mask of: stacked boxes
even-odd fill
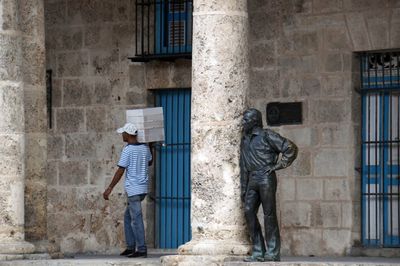
[[[164,141],[164,130],[163,115],[163,111],[162,107],[158,107],[154,108],[150,108],[129,110],[126,111],[126,121],[133,124],[137,127],[138,131],[138,141],[142,143],[151,142]]]

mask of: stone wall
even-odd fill
[[[174,84],[173,67],[155,63],[146,73],[145,64],[131,63],[128,57],[134,54],[134,28],[135,1],[127,0],[112,1],[48,0],[45,3],[46,47],[47,69],[53,70],[53,102],[52,115],[53,127],[49,129],[47,154],[48,158],[47,176],[48,180],[47,224],[49,241],[65,253],[95,252],[114,253],[124,246],[123,223],[123,212],[125,208],[125,197],[123,189],[123,180],[114,190],[108,203],[102,199],[102,192],[112,179],[123,144],[121,137],[114,130],[125,123],[125,109],[140,108],[152,105],[154,95],[145,88],[153,88],[151,84],[147,85],[156,75],[161,84]],[[154,203],[147,197],[144,210],[147,230],[147,242],[150,247],[154,244],[153,223]],[[173,74],[162,77],[165,72]]]
[[[121,137],[114,130],[125,123],[125,109],[140,108],[153,105],[154,94],[148,89],[190,87],[191,61],[186,60],[171,62],[131,63],[128,57],[134,56],[135,5],[133,0],[106,1],[100,0],[91,1],[71,0],[45,0],[46,49],[47,69],[53,70],[53,102],[52,115],[53,127],[49,129],[47,155],[48,159],[47,175],[48,179],[48,238],[63,253],[89,252],[114,253],[124,246],[123,223],[123,213],[125,206],[125,198],[122,179],[114,190],[109,203],[102,200],[102,192],[109,183],[116,169],[116,164],[123,144]],[[148,196],[143,204],[148,246],[154,245],[154,203]],[[151,181],[150,188],[155,187]]]
[[[329,1],[295,0],[262,0],[249,2],[250,39],[250,72],[249,105],[261,110],[265,119],[266,103],[276,101],[286,102],[299,101],[303,102],[303,121],[301,125],[284,126],[273,128],[297,143],[300,149],[299,156],[292,167],[279,173],[279,200],[278,205],[282,239],[282,253],[292,255],[343,255],[360,241],[360,176],[354,169],[359,165],[359,145],[360,97],[355,91],[359,77],[357,67],[359,63],[354,52],[368,50],[400,48],[399,1],[368,1],[346,0]]]

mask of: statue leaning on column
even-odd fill
[[[280,237],[276,211],[276,198],[277,180],[275,171],[288,167],[295,160],[298,150],[297,146],[291,141],[268,129],[263,129],[261,112],[256,109],[250,108],[244,112],[242,123],[243,127],[243,136],[241,142],[240,167],[241,169],[241,199],[244,203],[245,209],[245,216],[252,243],[252,255],[244,260],[246,261],[280,261]],[[258,207],[262,204],[264,219],[266,247],[260,224],[257,217]],[[279,158],[280,153],[282,155],[280,160]]]

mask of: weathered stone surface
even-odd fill
[[[287,229],[282,231],[282,241],[281,239],[282,247],[282,253],[297,256],[295,255],[312,256],[318,256],[325,253],[321,248],[323,243],[322,236],[322,231],[318,229]]]
[[[84,161],[71,161],[67,162],[59,162],[59,181],[60,185],[83,185],[88,183],[88,163]]]
[[[283,205],[282,216],[282,227],[299,227],[303,228],[306,227],[310,227],[311,223],[311,213],[312,215],[311,209],[312,207],[310,203],[300,202],[292,202],[288,203],[284,203]]]
[[[319,210],[317,214],[316,221],[317,219],[317,225],[319,225],[323,227],[324,228],[339,228],[341,225],[341,217],[342,217],[340,204],[335,203],[331,203],[321,202],[319,205]]]
[[[35,39],[32,40],[32,36],[28,36],[23,38],[21,42],[22,60],[23,81],[27,84],[34,86],[39,86],[44,92],[45,86],[45,55],[44,57],[45,50],[44,43],[39,42]]]
[[[118,50],[116,49],[108,49],[106,50],[102,50],[101,52],[91,51],[90,56],[89,75],[98,75],[100,76],[118,74],[120,73],[119,57]]]
[[[0,79],[3,80],[19,81],[22,80],[22,68],[21,63],[22,57],[20,44],[21,40],[21,36],[13,36],[2,34],[0,34],[0,46],[3,49],[0,49]]]
[[[313,0],[313,13],[323,13],[338,12],[342,10],[343,5],[341,0]]]
[[[302,79],[302,83],[300,91],[300,95],[303,96],[311,96],[316,97],[320,95],[321,91],[321,87],[320,80],[312,77],[305,77]]]
[[[344,228],[352,228],[353,224],[356,224],[356,222],[353,223],[353,220],[357,220],[355,216],[356,212],[357,214],[360,213],[355,211],[357,210],[354,206],[353,208],[354,203],[353,202],[349,202],[347,203],[342,203],[341,206],[341,214],[342,212],[341,221],[341,227]]]
[[[64,108],[66,109],[61,109],[57,110],[55,115],[56,125],[57,131],[60,133],[66,133],[83,131],[85,129],[84,118],[84,111],[83,109],[75,108]]]
[[[109,22],[117,20],[124,20],[128,18],[129,13],[128,4],[129,0],[121,0],[110,2],[106,2],[99,0],[92,1],[90,0],[73,0],[69,2],[68,7],[67,18],[68,22],[73,25],[77,24],[88,23],[96,23]]]
[[[196,236],[195,239],[242,239],[244,232],[239,230],[243,227],[242,216],[242,212],[240,207],[239,181],[238,175],[239,151],[239,139],[234,126],[214,127],[216,126],[204,126],[201,128],[195,128],[192,132],[192,148],[193,152],[192,157],[192,227],[193,229],[192,234]],[[207,164],[207,168],[201,167]],[[226,213],[223,217],[220,213]],[[226,151],[221,154],[221,150]]]
[[[66,157],[72,160],[83,159],[93,159],[97,158],[106,159],[111,159],[112,153],[112,146],[116,140],[121,138],[116,134],[112,134],[88,133],[90,134],[83,133],[81,134],[77,133],[75,134],[70,134],[66,135],[65,142],[65,153]]]
[[[341,28],[326,28],[324,31],[323,40],[324,38],[324,45],[326,49],[326,50],[339,51],[348,51],[352,49],[352,45],[349,39],[347,28],[343,27],[339,27]]]
[[[297,57],[291,56],[280,56],[278,60],[278,66],[282,68],[284,70],[290,69],[291,70],[296,70],[297,72],[304,73],[313,73],[316,71],[317,67],[317,57],[314,55],[306,55],[301,57],[295,56]]]
[[[327,122],[339,122],[346,121],[350,116],[348,109],[349,108],[345,101],[341,100],[319,100],[317,101],[312,101],[311,105],[314,121],[322,123]]]
[[[240,41],[246,34],[247,21],[244,17],[236,16],[199,16],[194,22],[194,27],[198,27],[198,32],[194,34],[194,38],[202,41],[206,45],[197,47],[197,51],[193,53],[193,68],[197,70],[193,72],[193,86],[198,86],[192,93],[192,118],[196,121],[224,121],[235,120],[238,115],[242,113],[244,104],[245,92],[243,88],[247,88],[248,67],[246,59],[247,53],[246,44]],[[208,55],[211,48],[217,56],[210,58]],[[210,103],[210,95],[216,100]],[[210,37],[208,32],[215,32]],[[226,54],[232,54],[232,57],[227,57]],[[215,34],[218,32],[223,32],[223,34]],[[238,44],[232,47],[232,43]]]
[[[171,87],[170,83],[171,75],[171,66],[172,64],[168,62],[160,62],[154,61],[156,62],[151,62],[146,64],[145,67],[145,82],[147,88],[153,88],[151,89],[162,88],[169,88]],[[141,82],[140,79],[139,82]]]
[[[351,127],[350,126],[340,125],[334,125],[330,126],[326,126],[321,128],[321,145],[341,147],[339,146],[347,147],[351,144],[352,140],[352,136],[353,132]],[[345,153],[344,150],[343,153]]]
[[[143,64],[133,64],[129,65],[129,87],[132,88],[144,88],[145,86],[145,65]],[[146,67],[146,71],[148,70]]]
[[[280,82],[281,95],[286,98],[290,97],[291,96],[300,96],[302,88],[302,83],[301,78],[297,75],[290,71],[289,73],[289,71],[282,75]],[[287,79],[287,76],[291,76],[291,79]]]
[[[91,108],[87,108],[86,113],[86,121],[87,125],[86,127],[88,132],[105,132],[110,130],[109,120],[108,119],[109,113],[109,109],[106,107],[95,107]]]
[[[229,14],[229,12],[246,12],[247,14],[247,5],[245,1],[239,0],[226,1],[223,3],[210,2],[206,0],[200,0],[195,6],[195,12],[205,12],[205,13],[214,11],[218,11],[223,12]]]
[[[279,199],[281,199],[283,201],[295,200],[295,195],[296,197],[295,191],[296,187],[295,184],[295,180],[296,179],[292,178],[279,177],[281,175],[278,173],[278,183]]]
[[[322,149],[315,154],[314,161],[314,174],[317,176],[346,176],[348,171],[348,159],[346,150],[342,149]]]
[[[52,81],[52,107],[54,108],[61,107],[62,103],[62,82],[64,82],[60,79],[54,78],[53,76]],[[55,74],[53,70],[53,75]]]
[[[324,247],[326,248],[328,253],[337,255],[341,256],[345,255],[346,249],[350,247],[350,243],[351,231],[349,230],[335,230],[331,229],[333,230],[324,230],[322,234],[323,234]]]
[[[84,79],[65,79],[63,82],[63,106],[67,107],[74,106],[78,106],[82,107],[90,104],[93,97],[93,85],[91,82]]]
[[[1,18],[1,29],[4,30],[17,30],[18,28],[18,18],[17,13],[18,15],[18,9],[17,2],[12,0],[4,0],[1,7],[2,14],[0,20]]]
[[[90,162],[90,184],[97,185],[101,187],[105,187],[107,183],[108,182],[115,172],[117,168],[116,162],[114,161],[108,160],[105,160],[101,161],[94,161]]]
[[[174,67],[170,70],[172,71],[171,80],[172,86],[176,87],[177,88],[190,88],[191,86],[191,64],[192,64],[191,60],[187,60],[181,59],[183,60],[177,60],[173,66]]]
[[[391,39],[390,47],[399,47],[400,43],[400,33],[397,29],[400,27],[400,23],[395,23],[397,24],[392,24],[391,29],[390,36],[391,36],[390,40]]]
[[[132,24],[129,19],[129,23],[125,23],[121,24],[113,25],[112,32],[112,42],[113,47],[117,47],[122,49],[126,48],[131,56],[134,49],[134,45],[135,41],[134,36],[134,28],[133,24]],[[126,61],[127,56],[121,58]],[[131,15],[133,14],[132,12]]]
[[[87,53],[83,52],[71,52],[67,53],[62,53],[58,54],[57,59],[57,76],[71,77],[76,76],[86,76],[88,72],[89,57]]]
[[[308,147],[317,144],[318,140],[318,135],[315,128],[307,127],[295,127],[291,128],[283,128],[280,132],[281,135],[291,140],[299,147]]]
[[[51,160],[54,159],[62,159],[65,153],[65,141],[64,136],[60,135],[48,135],[47,140],[47,158]]]
[[[249,18],[249,40],[253,41],[266,40],[270,40],[277,36],[280,30],[279,27],[279,21],[275,19],[272,19],[272,16],[276,18],[279,13],[267,12],[269,13],[263,12],[252,12],[252,14]]]
[[[61,25],[65,23],[66,15],[66,2],[64,1],[58,1],[54,2],[50,1],[44,1],[45,5],[45,20],[46,26],[50,27],[58,25]]]
[[[22,134],[1,134],[0,137],[0,143],[2,143],[2,145],[0,145],[0,151],[1,157],[13,157],[17,158],[23,153],[24,145],[24,135]]]
[[[329,200],[349,200],[351,199],[349,183],[348,183],[347,179],[341,178],[339,179],[335,179],[325,180],[324,183],[324,199]]]
[[[99,49],[99,48],[106,49],[112,47],[112,45],[113,39],[109,37],[112,36],[112,32],[113,28],[111,25],[98,24],[98,25],[89,26],[85,28],[84,42],[84,46],[85,48],[94,49],[94,48]],[[130,36],[129,34],[126,35]]]
[[[296,181],[296,199],[299,200],[321,200],[323,197],[323,184],[322,180],[316,179],[299,179],[297,180]]]
[[[46,30],[46,49],[65,50],[77,50],[83,47],[83,38],[84,34],[81,27],[65,27],[62,31],[58,28],[50,28]]]
[[[380,8],[386,5],[387,0],[384,0],[380,2],[378,2],[371,0],[344,0],[343,4],[345,9],[350,10],[370,9],[373,9]]]
[[[48,161],[46,167],[45,172],[45,174],[47,181],[46,185],[50,186],[54,185],[58,185],[58,162],[56,161]]]
[[[316,31],[311,31],[303,32],[299,31],[292,34],[294,35],[290,37],[291,43],[292,41],[291,49],[288,50],[294,49],[293,50],[289,52],[295,52],[298,54],[305,55],[314,54],[316,50],[318,50],[319,45],[319,41],[318,36]]]
[[[26,182],[25,201],[25,234],[27,240],[36,240],[45,239],[47,235],[47,190],[45,182]]]
[[[369,40],[368,35],[368,31],[366,25],[365,19],[363,13],[357,12],[353,12],[355,13],[350,13],[346,14],[347,25],[348,25],[350,37],[351,40],[355,51],[362,51],[371,49],[370,41]]]
[[[251,53],[250,67],[255,68],[272,68],[275,64],[276,58],[276,54],[275,56],[276,51],[275,42],[264,42],[262,43],[254,44],[250,46],[250,55]]]
[[[341,72],[343,68],[343,59],[341,54],[334,53],[330,53],[325,56],[324,61],[323,69],[327,72]]]
[[[1,86],[0,93],[0,109],[2,110],[2,114],[0,117],[0,132],[7,133],[12,133],[23,132],[24,128],[24,119],[23,115],[24,110],[23,103],[23,98],[24,92],[22,88],[15,86],[10,85],[6,86]]]
[[[24,106],[25,128],[25,132],[30,133],[35,133],[46,132],[48,125],[48,121],[46,113],[47,104],[46,103],[46,93],[44,90],[44,86],[39,90],[24,90]]]
[[[247,42],[240,42],[243,38],[247,39],[247,18],[245,1],[230,1],[223,4],[201,2],[195,2],[193,22],[195,30],[193,34],[192,127],[192,153],[191,157],[192,179],[192,207],[191,212],[192,240],[178,249],[180,254],[246,254],[249,247],[245,245],[246,238],[243,228],[243,214],[240,208],[239,183],[238,177],[239,171],[239,118],[243,112],[248,83]],[[220,15],[208,14],[214,11],[220,11]],[[229,4],[236,9],[231,10]]]
[[[146,93],[144,92],[136,92],[130,91],[126,93],[126,100],[127,104],[134,105],[145,105],[146,101]]]
[[[250,73],[249,88],[248,92],[249,100],[253,102],[256,99],[262,95],[263,97],[268,98],[279,97],[280,93],[279,88],[279,82],[280,76],[278,71],[267,71],[251,70]],[[260,111],[263,111],[263,107]]]
[[[345,77],[344,77],[340,75],[323,75],[321,79],[322,93],[327,96],[341,96],[348,95],[348,91],[349,89],[345,84],[349,83],[345,81]]]
[[[31,181],[33,180],[43,182],[45,181],[45,170],[47,158],[47,153],[46,155],[47,147],[47,138],[46,134],[42,133],[38,133],[34,134],[25,134],[25,152],[24,156],[25,162],[25,179]]]

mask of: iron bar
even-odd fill
[[[148,54],[150,51],[150,8],[151,10],[150,5],[150,1],[152,0],[147,0],[147,50],[145,54]]]
[[[362,96],[361,109],[363,113],[362,119],[361,142],[362,189],[361,194],[363,215],[362,223],[362,235],[363,243],[368,246],[391,247],[400,246],[400,239],[397,232],[400,224],[400,142],[399,138],[400,132],[400,68],[398,52],[386,52],[382,53],[364,53],[360,61],[361,65],[361,87],[360,91]],[[397,215],[394,214],[397,205]]]
[[[138,45],[139,47],[138,42],[138,0],[136,0],[135,5],[135,56],[136,56],[140,55],[138,53]]]

